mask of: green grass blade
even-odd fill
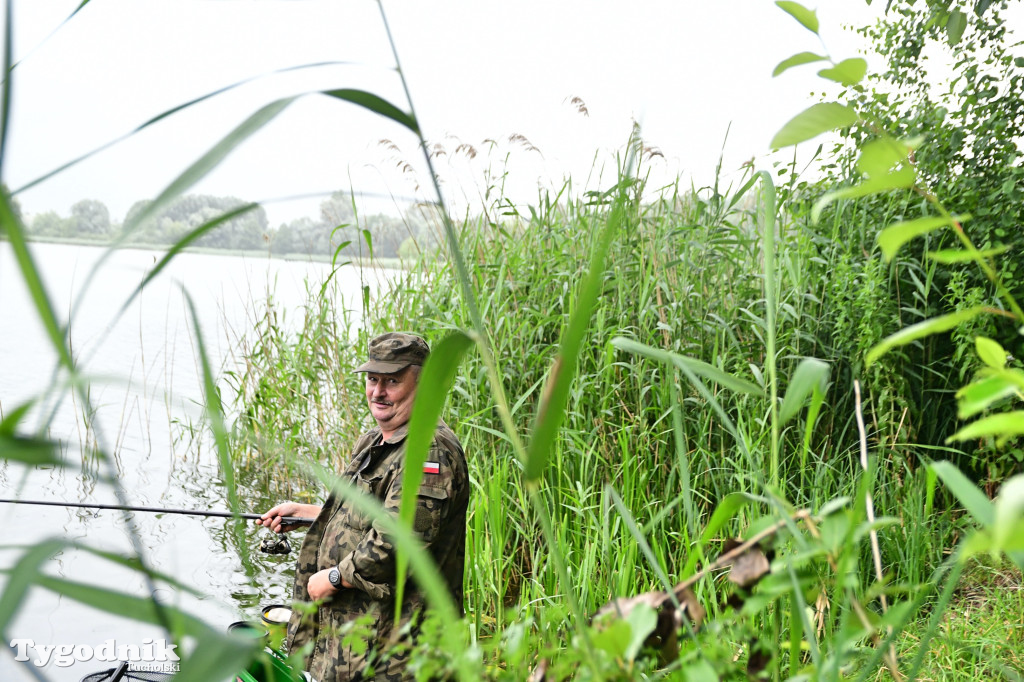
[[[17,427],[37,401],[37,399],[30,399],[9,412],[0,422],[0,435],[12,436],[16,434]]]
[[[413,576],[422,590],[428,602],[445,622],[456,622],[459,618],[458,612],[434,561],[417,536],[408,525],[402,523],[396,514],[388,513],[379,501],[360,491],[345,480],[323,467],[302,462],[295,462],[299,467],[309,472],[329,490],[360,513],[364,514],[394,542],[397,551],[408,556]]]
[[[756,174],[761,178],[762,187],[761,198],[758,214],[761,225],[763,272],[763,296],[765,304],[765,364],[768,383],[771,434],[770,451],[770,481],[773,488],[778,489],[779,485],[781,423],[779,418],[777,354],[777,323],[779,294],[776,282],[776,248],[775,244],[777,195],[771,175],[768,171],[762,171]]]
[[[808,398],[816,390],[824,391],[830,372],[830,364],[814,358],[805,358],[799,364],[794,372],[782,401],[780,413],[780,420],[783,425],[794,417],[802,409]]]
[[[61,465],[63,460],[58,456],[59,450],[59,443],[41,438],[23,437],[5,434],[0,434],[0,460],[15,461],[31,466],[50,465]]]
[[[424,473],[423,468],[442,410],[455,379],[462,357],[474,343],[474,339],[463,331],[454,331],[432,347],[419,379],[405,447],[402,492],[399,515],[400,521],[408,527],[412,527],[417,496]],[[396,603],[402,603],[408,558],[404,552],[399,552],[396,561]],[[396,613],[396,619],[401,615]]]
[[[986,529],[991,528],[995,520],[995,507],[982,490],[973,483],[951,462],[934,462],[930,467],[979,525]]]
[[[209,174],[215,168],[235,149],[246,140],[261,129],[294,102],[297,97],[289,97],[277,100],[262,107],[237,126],[176,178],[142,211],[129,223],[125,225],[122,236],[129,234],[141,224],[156,216],[176,198]]]
[[[592,253],[587,275],[580,290],[576,305],[567,326],[563,331],[559,352],[553,364],[539,404],[528,448],[524,474],[528,482],[536,481],[541,475],[548,461],[558,431],[563,420],[571,383],[575,377],[579,355],[597,299],[603,286],[605,263],[610,246],[624,218],[625,198],[623,189],[611,211]]]
[[[249,203],[226,212],[215,218],[200,225],[188,233],[166,251],[164,255],[152,269],[148,271],[145,277],[124,302],[117,314],[108,326],[110,329],[117,322],[135,299],[151,281],[153,281],[176,256],[191,244],[213,229],[247,212],[259,207],[258,203]]]
[[[184,679],[222,679],[240,670],[250,661],[257,650],[258,644],[256,640],[246,640],[213,630],[200,620],[181,610],[170,606],[163,606],[162,611],[170,617],[174,630],[172,634],[177,642],[181,635],[188,635],[197,641],[196,649],[189,655],[174,651],[182,659],[180,676]],[[163,625],[156,603],[150,599],[91,585],[40,574],[36,580],[40,586],[78,602],[99,610],[153,625]]]
[[[626,352],[647,357],[681,369],[685,367],[694,374],[710,380],[724,387],[737,392],[757,396],[763,396],[764,392],[762,388],[753,382],[737,377],[707,363],[700,360],[654,347],[623,337],[616,337],[611,340],[612,345]]]
[[[193,325],[202,375],[202,385],[204,397],[204,410],[209,421],[219,462],[229,508],[232,513],[238,514],[241,508],[239,501],[228,437],[220,395],[211,366],[197,312],[190,294],[185,290],[184,292]],[[246,525],[240,516],[227,524],[232,530],[237,545],[241,550],[240,559],[250,575],[253,574],[249,552],[244,530]]]
[[[10,573],[0,597],[0,633],[4,634],[5,641],[9,641],[6,630],[19,609],[29,589],[35,582],[43,564],[69,545],[70,541],[58,538],[41,541],[26,551],[13,567]]]
[[[240,124],[217,143],[198,160],[178,176],[143,210],[130,221],[126,221],[119,236],[111,247],[103,253],[90,270],[86,277],[73,305],[73,310],[78,310],[96,275],[118,246],[125,242],[128,238],[140,225],[157,216],[175,199],[211,172],[236,148],[272,120],[298,97],[290,97],[277,100],[261,108]]]
[[[336,89],[322,92],[323,94],[349,102],[365,108],[377,114],[393,120],[407,128],[415,134],[420,135],[419,125],[413,115],[405,112],[389,102],[378,96],[365,91],[353,89]]]
[[[870,349],[865,358],[865,365],[869,366],[886,353],[894,348],[906,345],[931,335],[951,330],[963,323],[970,320],[987,311],[985,306],[976,306],[971,308],[929,319],[902,329],[886,338]]]
[[[734,518],[739,511],[749,503],[758,501],[752,496],[745,493],[730,493],[717,506],[700,537],[699,543],[693,548],[680,577],[682,579],[689,578],[694,572],[698,560],[704,557],[703,550],[707,544],[727,522]]]
[[[355,62],[333,61],[326,61],[285,68],[245,79],[217,89],[166,110],[147,120],[130,131],[99,146],[75,158],[19,187],[11,193],[16,195],[27,190],[76,165],[118,144],[151,126],[179,112],[217,96],[257,80],[278,74],[307,69],[318,68],[323,66],[350,65]]]
[[[665,591],[675,598],[672,592],[673,585],[664,571],[653,552],[649,544],[637,525],[632,515],[613,486],[608,484],[604,487],[612,500],[613,504],[623,520],[627,529],[634,538]]]
[[[4,45],[3,66],[5,76],[3,80],[2,101],[0,105],[0,177],[4,177],[3,169],[6,156],[7,140],[10,120],[13,74],[12,64],[13,60],[13,2],[7,1],[6,8],[4,34]]]
[[[69,20],[73,17],[87,5],[91,0],[83,0],[72,12],[65,21],[65,22]]]
[[[69,373],[74,374],[74,364],[68,348],[65,343],[63,330],[59,324],[51,302],[42,282],[38,269],[27,246],[23,225],[13,211],[8,194],[4,191],[0,191],[0,229],[7,235],[27,289],[32,299],[36,312],[49,340],[57,354],[59,362]]]
[[[181,662],[180,669],[175,678],[185,680],[211,680],[238,679],[234,676],[246,667],[260,651],[260,643],[250,638],[244,638],[220,632],[207,628],[206,632],[192,634],[197,642],[195,649]],[[276,678],[276,682],[286,682],[282,679]]]

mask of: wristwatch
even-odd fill
[[[342,581],[339,569],[336,566],[329,571],[328,575],[328,579],[332,586],[337,589],[342,589]]]

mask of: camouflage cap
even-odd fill
[[[357,368],[354,372],[369,372],[385,374],[396,373],[411,365],[422,365],[429,353],[429,347],[425,340],[418,336],[406,333],[390,332],[373,338],[368,345],[368,352],[369,360]]]

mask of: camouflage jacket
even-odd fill
[[[371,652],[385,648],[393,633],[394,615],[395,548],[390,538],[367,517],[331,493],[303,541],[296,569],[294,593],[295,601],[311,602],[306,587],[311,576],[321,570],[338,567],[343,579],[354,587],[340,590],[303,619],[295,608],[288,630],[288,650],[294,651],[312,641],[313,649],[306,661],[308,671],[318,682],[337,682],[367,678],[362,671]],[[456,606],[462,608],[466,518],[469,496],[467,463],[460,443],[448,426],[441,421],[428,453],[417,501],[414,528],[433,557],[451,591]],[[360,490],[378,499],[389,513],[399,514],[407,424],[382,443],[380,428],[375,428],[360,436],[342,477]],[[376,638],[365,647],[344,641],[344,624],[366,614]],[[406,679],[402,657],[393,657],[385,663],[374,663],[375,679],[388,681]],[[402,606],[403,623],[425,603],[414,580],[407,581]]]

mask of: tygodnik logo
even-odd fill
[[[15,660],[21,662],[29,662],[38,667],[44,667],[52,661],[56,667],[67,667],[77,662],[97,661],[114,663],[128,661],[132,670],[142,670],[172,672],[177,672],[179,658],[175,651],[177,644],[168,644],[165,638],[156,640],[148,638],[142,640],[142,644],[117,644],[114,639],[107,639],[100,645],[94,648],[88,645],[48,644],[36,644],[32,639],[13,639],[10,643],[10,647],[15,650]]]

